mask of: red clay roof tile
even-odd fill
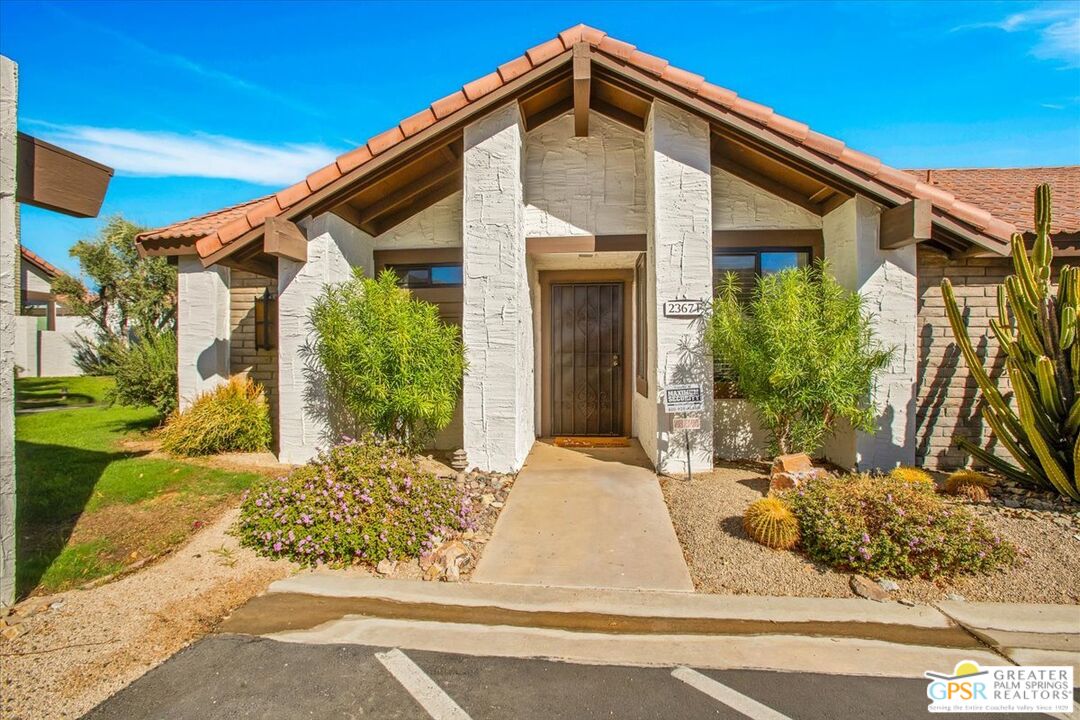
[[[738,98],[731,108],[752,120],[761,124],[766,124],[774,114],[773,108],[742,98]]]
[[[845,147],[842,152],[839,159],[843,162],[864,173],[871,176],[875,175],[883,164],[881,160],[877,158],[861,152]]]
[[[637,48],[633,45],[609,36],[605,36],[599,43],[598,48],[600,51],[611,55],[621,60],[628,61]]]
[[[40,256],[30,250],[24,246],[20,245],[20,252],[23,259],[36,266],[47,275],[51,277],[57,277],[64,273],[53,265]]]
[[[344,174],[349,172],[365,163],[373,157],[366,145],[363,145],[355,149],[338,157],[336,163],[340,171]]]
[[[490,93],[502,86],[503,82],[498,72],[492,72],[485,76],[471,82],[462,87],[462,91],[470,102],[472,102]]]
[[[799,122],[783,116],[774,114],[769,120],[768,127],[801,143],[805,140],[809,132],[809,126],[804,123]]]
[[[266,218],[280,213],[283,208],[280,207],[275,196],[271,196],[269,199],[256,205],[245,214],[251,227],[255,227],[262,223]]]
[[[532,64],[527,56],[520,56],[499,66],[498,72],[504,83],[508,82],[524,74],[532,69]]]
[[[676,67],[669,65],[664,69],[660,79],[680,87],[692,93],[697,93],[705,81],[704,77]]]
[[[276,195],[277,201],[282,208],[286,209],[299,201],[308,195],[308,191],[306,182],[302,181],[280,191]]]
[[[526,53],[527,56],[534,66],[539,65],[557,56],[567,49],[559,38],[554,38],[529,49]]]
[[[833,158],[839,158],[845,148],[845,144],[839,140],[822,134],[810,129],[804,142],[804,145],[810,148]]]
[[[342,173],[334,162],[320,169],[309,175],[306,179],[307,184],[311,192],[315,192],[329,184],[340,177]]]
[[[698,92],[699,97],[707,101],[725,108],[729,108],[738,100],[738,95],[734,92],[730,90],[714,84],[707,82],[702,85]]]
[[[406,138],[411,136],[425,129],[436,122],[436,117],[429,107],[400,122],[399,127]]]
[[[430,107],[438,119],[442,119],[467,106],[469,102],[464,93],[459,90],[435,102]]]
[[[404,135],[399,127],[394,127],[369,139],[367,145],[372,154],[376,156],[388,149],[392,147],[403,139]]]
[[[669,64],[666,60],[643,52],[639,50],[635,50],[629,57],[630,62],[645,71],[658,77],[660,77]]]

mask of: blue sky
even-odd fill
[[[1080,2],[723,3],[422,3],[214,2],[77,3],[0,1],[0,51],[20,64],[20,128],[117,168],[103,209],[153,227],[263,194],[294,182],[335,156],[571,25],[583,21],[668,60],[899,167],[981,167],[1080,164]],[[95,232],[101,220],[79,220],[24,207],[22,242],[64,268],[75,269],[66,248]]]

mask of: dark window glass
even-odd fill
[[[400,266],[388,265],[387,268],[395,272],[399,279],[399,284],[403,287],[408,288],[453,287],[462,285],[462,264],[442,264],[440,265],[416,265]]]
[[[765,275],[775,273],[785,269],[799,268],[804,267],[809,263],[809,253],[804,251],[771,251],[760,253],[760,274]]]

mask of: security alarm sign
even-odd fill
[[[685,413],[700,412],[704,409],[702,383],[687,384],[669,385],[664,389],[664,399],[665,413]]]

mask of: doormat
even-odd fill
[[[628,438],[603,436],[594,437],[584,436],[559,436],[554,438],[554,445],[558,447],[569,448],[602,448],[629,447],[630,443]]]

